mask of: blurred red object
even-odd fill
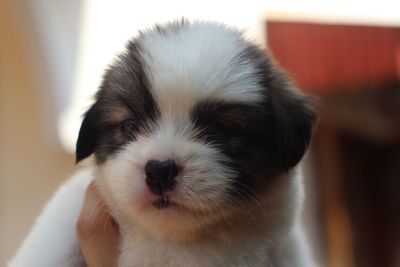
[[[307,92],[323,96],[339,90],[361,90],[376,87],[381,88],[385,85],[390,85],[399,80],[400,74],[400,28],[390,27],[316,24],[292,22],[267,21],[267,39],[269,46],[280,64],[292,74],[302,89]]]

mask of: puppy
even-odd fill
[[[85,114],[77,141],[76,158],[77,163],[94,153],[95,165],[92,169],[79,173],[62,187],[44,211],[10,266],[15,267],[29,266],[54,267],[84,266],[75,231],[75,226],[86,187],[93,178],[120,228],[121,236],[119,266],[196,266],[200,267],[223,266],[313,267],[299,224],[299,213],[303,194],[301,180],[295,168],[302,158],[309,144],[316,116],[309,98],[298,91],[288,77],[261,48],[246,39],[241,32],[220,24],[182,21],[152,28],[144,32],[127,44],[126,51],[107,69],[93,105]]]

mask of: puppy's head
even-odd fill
[[[197,229],[236,211],[241,201],[250,202],[258,196],[265,193],[270,183],[294,167],[301,159],[309,143],[315,116],[308,99],[297,91],[286,76],[260,48],[245,40],[240,32],[221,25],[205,23],[180,23],[163,26],[143,33],[128,44],[126,50],[106,72],[95,102],[85,115],[78,138],[76,156],[77,162],[94,153],[96,163],[96,178],[112,209],[126,220],[133,220],[154,233],[168,232],[173,233]]]

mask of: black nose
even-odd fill
[[[175,187],[176,183],[175,178],[178,174],[179,170],[177,164],[172,160],[159,161],[157,160],[149,160],[145,167],[146,183],[152,193],[160,195],[164,193],[163,192],[171,190]]]

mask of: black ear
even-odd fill
[[[98,117],[98,112],[95,104],[88,110],[84,116],[84,118],[80,128],[79,134],[76,146],[76,163],[77,163],[91,155],[94,151],[97,142],[98,136],[98,130],[96,126],[96,117]]]
[[[288,170],[297,165],[302,158],[308,147],[312,134],[313,129],[317,116],[314,107],[314,99],[311,98],[289,88],[283,88],[283,90],[276,90],[273,95],[271,100],[272,104],[272,110],[274,133],[275,151],[284,169]]]

